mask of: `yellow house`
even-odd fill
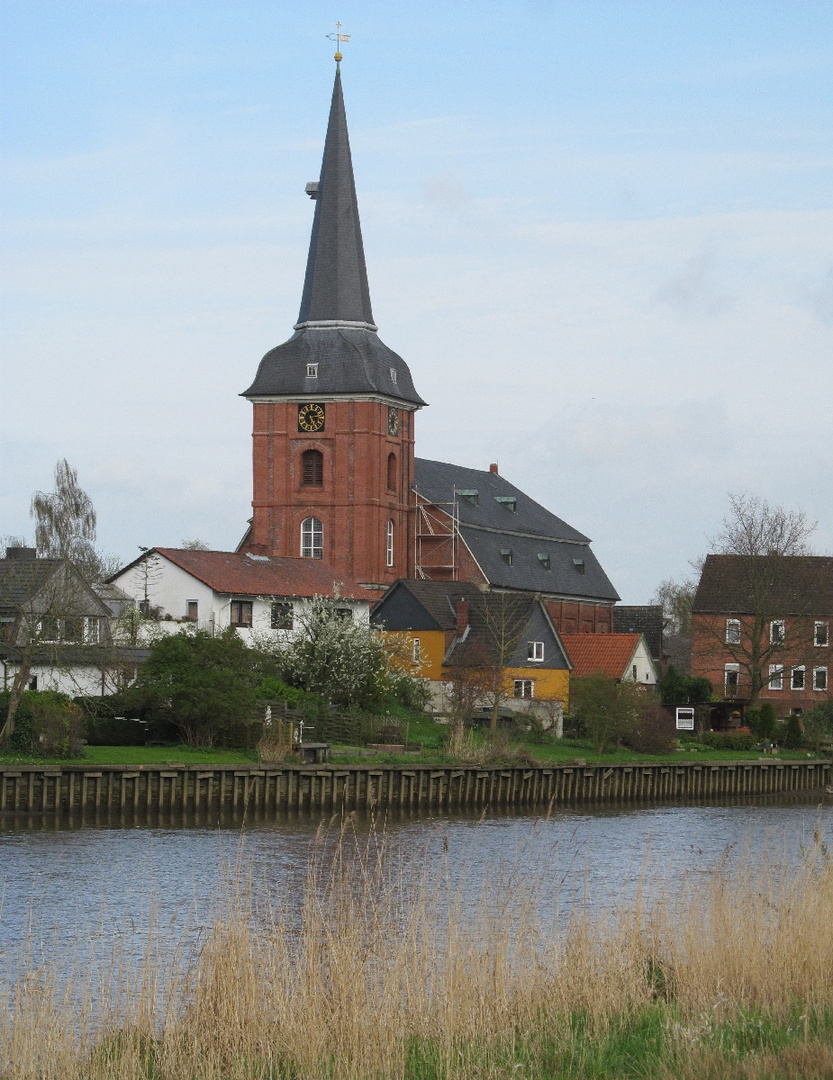
[[[539,596],[535,594],[485,592],[472,583],[401,579],[392,585],[372,613],[371,623],[398,640],[401,663],[413,675],[423,677],[438,687],[462,676],[483,687],[484,696],[491,696],[497,683],[509,706],[526,711],[535,705],[568,708],[570,662],[556,628]]]

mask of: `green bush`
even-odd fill
[[[774,707],[771,702],[766,702],[761,706],[760,713],[759,729],[757,733],[758,737],[764,741],[775,741],[777,730],[777,721]]]
[[[785,725],[784,740],[784,747],[788,749],[795,749],[801,746],[803,739],[803,732],[800,718],[796,714],[791,713]]]
[[[73,757],[81,752],[84,741],[84,717],[81,708],[66,695],[48,691],[38,693],[37,699],[30,702],[29,707],[31,720],[32,740],[32,747],[35,752],[48,756],[63,757]]]
[[[725,732],[706,732],[701,737],[702,742],[707,748],[729,751],[751,751],[756,749],[757,743],[757,737],[751,733],[735,731]]]

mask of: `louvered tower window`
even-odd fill
[[[302,482],[304,485],[323,486],[323,454],[314,448],[303,452],[302,457]]]

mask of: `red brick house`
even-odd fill
[[[705,561],[692,609],[691,652],[691,676],[706,676],[712,683],[716,695],[742,703],[771,701],[779,717],[805,712],[830,696],[831,656],[831,629],[833,625],[833,558],[822,556],[767,556],[709,555]]]

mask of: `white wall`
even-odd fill
[[[643,637],[639,643],[630,662],[629,666],[623,677],[623,681],[634,681],[644,685],[655,685],[657,681],[657,672],[646,643]],[[636,676],[633,675],[633,665],[637,668]]]

